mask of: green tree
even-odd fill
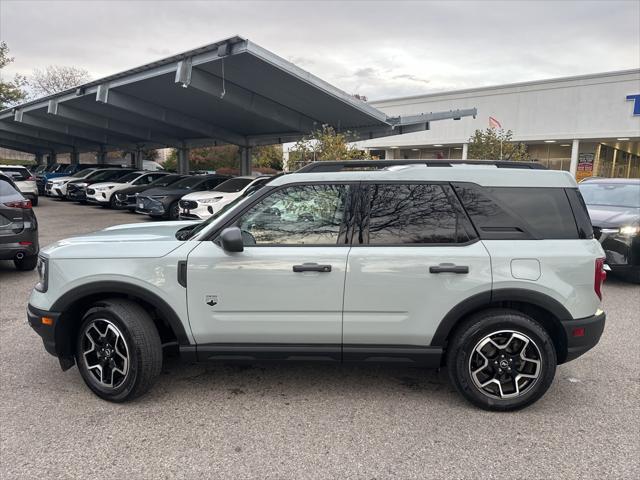
[[[26,83],[26,79],[20,75],[16,75],[13,81],[7,82],[1,80],[1,73],[2,69],[14,61],[14,57],[9,57],[9,49],[5,41],[0,42],[0,110],[7,108],[23,100],[26,96],[24,89]]]
[[[294,170],[304,165],[313,161],[370,159],[369,153],[359,149],[351,143],[357,140],[356,136],[351,132],[338,132],[332,127],[328,125],[323,125],[321,129],[314,132],[309,136],[305,137],[296,143],[289,152],[289,162],[288,166],[289,170]]]
[[[281,172],[283,168],[283,151],[281,145],[266,145],[264,146],[255,147],[252,152],[253,162],[256,167],[261,168],[266,168]]]
[[[469,140],[468,151],[468,159],[475,159],[498,160],[526,161],[530,160],[528,152],[525,144],[518,142],[512,142],[513,132],[510,130],[505,131],[501,129],[497,130],[492,128],[488,128],[485,130],[476,130]]]

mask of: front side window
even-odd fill
[[[470,240],[466,219],[451,202],[451,196],[446,192],[450,187],[437,184],[380,184],[369,185],[364,214],[355,243],[368,243],[373,245],[428,244],[439,244],[462,243]]]
[[[276,191],[256,204],[238,220],[237,224],[242,231],[245,245],[334,245],[344,240],[344,221],[349,185],[302,185],[286,187]]]

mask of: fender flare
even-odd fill
[[[51,308],[51,311],[64,313],[72,305],[78,301],[89,296],[97,294],[102,294],[107,296],[111,294],[124,295],[136,297],[154,306],[166,320],[176,336],[179,345],[191,345],[183,323],[172,307],[164,300],[154,293],[147,290],[142,287],[124,282],[114,281],[97,281],[81,285],[70,290],[57,299]]]
[[[558,301],[546,294],[532,290],[512,288],[504,288],[479,293],[468,298],[459,303],[448,312],[440,323],[431,341],[431,346],[444,347],[449,335],[462,318],[475,311],[484,308],[491,308],[496,302],[507,301],[521,302],[532,305],[543,309],[551,313],[555,318],[561,322],[573,319],[569,311]]]

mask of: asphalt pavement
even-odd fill
[[[559,367],[552,387],[542,399],[525,410],[513,413],[489,413],[467,404],[450,386],[445,373],[397,366],[341,366],[320,364],[186,365],[170,359],[152,392],[132,403],[113,404],[100,400],[85,387],[76,368],[62,373],[55,358],[46,353],[38,336],[27,326],[25,310],[30,290],[36,282],[36,272],[16,272],[11,262],[0,262],[0,479],[126,478],[339,479],[447,479],[540,479],[561,478],[636,479],[640,473],[640,287],[610,278],[604,289],[607,324],[600,344],[581,358]],[[139,215],[43,199],[36,209],[42,245],[72,235],[97,230],[111,225],[149,220]]]

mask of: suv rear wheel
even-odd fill
[[[504,411],[521,409],[535,402],[548,390],[554,378],[557,362],[555,349],[552,341],[545,329],[531,318],[515,310],[501,309],[492,309],[473,315],[456,331],[450,342],[447,354],[447,362],[450,379],[457,390],[468,400],[475,405],[487,410]]]
[[[121,402],[136,398],[150,389],[162,368],[162,349],[159,334],[150,316],[137,304],[128,300],[111,299],[97,303],[88,311],[83,320],[76,341],[76,360],[83,379],[89,388],[98,396],[108,401]]]

